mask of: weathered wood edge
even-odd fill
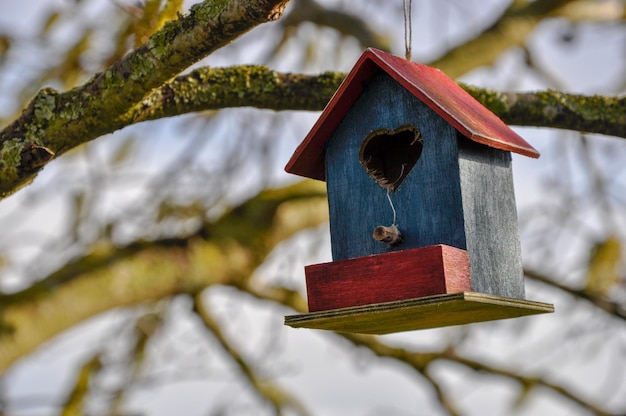
[[[480,322],[554,312],[554,304],[519,299],[502,297],[476,292],[461,292],[453,294],[438,295],[420,298],[353,307],[295,315],[285,316],[285,325],[298,328],[326,329],[347,332],[374,333],[380,334],[463,324],[474,322],[466,319],[467,311],[454,311],[462,316],[450,320],[451,323],[432,325],[425,323],[417,313],[413,324],[404,324],[398,328],[380,329],[380,325],[373,324],[371,329],[368,325],[359,326],[360,330],[343,330],[351,318],[357,318],[361,320],[369,318],[373,321],[385,314],[392,314],[407,310],[418,311],[426,308],[431,315],[433,308],[457,307],[463,305],[497,311],[501,309],[515,310],[515,313],[495,314],[490,318],[482,318],[475,322]]]

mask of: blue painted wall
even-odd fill
[[[399,250],[437,244],[445,244],[466,249],[459,171],[456,130],[420,101],[401,87],[387,75],[382,74],[374,78],[327,143],[326,156],[326,174],[330,212],[331,240],[334,260],[338,260],[387,252],[391,249],[385,244],[372,239],[372,232],[377,225],[392,225],[393,214],[384,190],[366,173],[359,161],[359,149],[364,138],[373,130],[410,125],[414,126],[422,133],[423,147],[421,157],[400,187],[391,195],[397,212],[397,223],[406,240],[393,250]]]

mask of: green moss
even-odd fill
[[[56,99],[59,94],[57,91],[51,88],[43,88],[37,95],[34,99],[33,103],[34,113],[37,118],[48,119],[53,117],[56,106]]]
[[[140,80],[153,71],[156,67],[153,57],[148,54],[134,54],[130,60],[131,68],[131,73],[130,78],[133,80]]]
[[[23,150],[24,146],[23,141],[19,139],[14,139],[4,142],[0,151],[0,159],[6,168],[16,168],[20,166],[21,160],[21,154]]]
[[[169,49],[167,42],[162,41],[160,34],[163,32],[157,32],[154,38],[151,38],[147,44],[148,49],[149,49],[154,57],[159,60],[163,60],[163,58],[167,57]]]
[[[154,58],[161,61],[170,56],[171,43],[182,30],[180,21],[175,20],[166,22],[164,26],[149,39],[146,46],[150,51]]]
[[[65,103],[62,110],[60,111],[58,116],[60,119],[71,120],[78,120],[83,113],[83,105],[82,101],[78,100],[73,100]]]
[[[43,118],[48,119],[52,117],[54,111],[55,103],[55,98],[52,96],[47,96],[44,102],[37,103],[34,110],[36,118]]]
[[[571,110],[579,113],[586,119],[593,120],[604,120],[612,114],[617,116],[626,114],[626,99],[618,100],[613,97],[593,96],[591,97],[580,97],[572,103],[569,107]]]
[[[15,138],[10,140],[5,141],[0,149],[0,196],[5,197],[15,192],[31,181],[34,176],[33,173],[27,174],[21,171],[20,167],[22,160],[22,153],[24,149],[24,141],[20,138]]]
[[[233,0],[214,0],[209,2],[207,1],[194,5],[190,10],[190,15],[194,18],[206,21],[216,19],[221,15],[222,15],[227,6],[231,4]]]
[[[576,114],[576,117],[581,120],[594,121],[609,120],[616,115],[626,113],[626,105],[613,97],[593,96],[576,96],[552,90],[536,93],[542,105],[542,115],[548,119],[553,120],[559,116],[563,116],[565,113],[572,114]]]
[[[488,89],[480,88],[464,84],[458,84],[477,100],[490,110],[496,114],[502,115],[510,110],[510,108],[514,103],[511,102],[511,97],[504,93]]]
[[[20,140],[23,142],[27,142],[39,145],[44,145],[43,140],[44,131],[47,127],[49,120],[47,119],[35,119],[29,124],[25,128],[25,132],[24,137]]]
[[[102,85],[104,89],[108,89],[117,88],[124,85],[124,81],[123,78],[114,73],[110,70],[107,70],[104,75],[104,79]]]

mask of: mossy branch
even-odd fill
[[[237,107],[252,107],[276,110],[302,110],[317,111],[322,110],[346,75],[338,72],[328,72],[317,75],[305,75],[277,72],[264,66],[246,65],[223,68],[213,68],[203,67],[168,82],[127,113],[127,118],[134,123],[179,115],[192,112]]]
[[[590,96],[564,93],[552,90],[547,90],[536,92],[502,92],[466,85],[461,85],[467,92],[509,124],[521,126],[545,127],[580,131],[626,138],[626,97]]]
[[[282,13],[288,0],[231,0],[211,1],[207,0],[192,7],[188,13],[166,24],[145,43],[84,84],[64,93],[59,93],[50,88],[41,90],[15,121],[0,132],[0,197],[13,192],[33,177],[48,160],[78,145],[128,125],[130,121],[123,116],[151,92],[193,64],[261,23],[278,19]],[[29,163],[28,156],[33,148],[35,162]]]
[[[162,87],[136,107],[130,110],[129,115],[135,122],[163,118],[196,111],[217,109],[229,107],[252,107],[276,110],[322,110],[346,75],[342,73],[330,72],[311,76],[276,72],[263,66],[237,66],[226,68],[200,68],[187,75],[179,77]],[[466,91],[509,124],[524,126],[547,127],[582,131],[626,138],[626,97],[585,96],[549,90],[537,92],[500,92],[468,85],[461,85]]]

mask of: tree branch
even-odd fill
[[[277,110],[322,110],[346,75],[341,73],[331,72],[313,76],[280,73],[263,66],[237,66],[226,68],[201,68],[167,83],[129,112],[129,117],[136,122],[173,116],[195,111],[219,109],[229,107],[252,107]],[[502,92],[461,84],[467,92],[509,124],[517,125],[569,129],[622,137],[626,138],[626,97],[610,97],[567,94],[550,90],[531,93]]]
[[[358,15],[359,9],[355,7],[352,11],[358,14],[354,14],[338,9],[320,5],[316,0],[298,0],[293,2],[293,6],[288,14],[281,20],[280,25],[286,28],[299,26],[305,22],[310,22],[318,26],[331,28],[345,36],[352,36],[358,40],[363,47],[373,47],[385,50],[390,50],[390,40],[376,32],[366,20]]]
[[[530,93],[501,92],[465,85],[461,85],[467,92],[510,125],[545,127],[574,130],[591,133],[601,134],[626,138],[626,97],[589,96],[563,93],[558,91],[548,90]]]
[[[0,331],[0,374],[21,357],[30,353],[40,345],[62,331],[90,317],[113,308],[129,306],[162,299],[178,294],[194,294],[208,286],[247,281],[255,269],[260,266],[277,244],[303,229],[316,226],[328,220],[324,188],[314,181],[305,181],[288,187],[265,191],[227,213],[215,223],[207,224],[192,235],[180,239],[180,244],[171,244],[171,239],[147,241],[123,256],[115,256],[116,249],[110,251],[108,263],[103,256],[98,258],[98,267],[90,268],[91,261],[80,267],[80,259],[55,273],[64,277],[47,282],[45,296],[41,296],[41,289],[27,294],[5,295],[0,297],[0,317],[2,324]]]
[[[574,0],[538,0],[533,2],[523,1],[513,1],[508,9],[500,16],[495,19],[495,24],[473,38],[451,49],[443,56],[428,64],[441,69],[452,78],[456,78],[479,66],[489,66],[509,48],[523,45],[528,36],[543,19],[554,14],[558,9]]]
[[[261,23],[278,19],[282,13],[288,0],[219,1],[205,1],[192,7],[189,13],[176,20],[168,22],[144,44],[121,59],[83,85],[64,93],[59,93],[49,88],[41,90],[16,120],[0,133],[0,196],[6,196],[34,176],[55,154],[59,155],[76,146],[129,124],[123,115],[154,89],[159,87],[188,67]],[[29,158],[34,145],[36,150],[33,163]]]
[[[230,356],[240,370],[243,376],[250,386],[260,399],[268,403],[273,408],[275,415],[281,415],[286,408],[292,408],[302,415],[308,415],[309,413],[299,401],[281,387],[259,377],[253,367],[251,367],[241,354],[227,339],[223,333],[219,325],[213,318],[210,312],[206,307],[202,299],[202,291],[194,296],[194,311],[199,317],[207,330],[210,331],[226,353]]]
[[[237,107],[252,107],[276,110],[299,110],[318,111],[322,110],[344,78],[346,74],[335,72],[328,72],[313,76],[276,72],[264,66],[254,66],[236,66],[225,68],[199,68],[186,75],[180,76],[160,88],[128,112],[128,119],[132,119],[134,123],[200,111]]]
[[[86,413],[86,405],[87,399],[90,389],[90,385],[92,381],[98,374],[102,368],[101,356],[100,352],[96,352],[93,356],[83,363],[80,368],[76,377],[73,388],[69,393],[62,406],[60,416],[72,416]]]
[[[584,290],[572,288],[561,284],[540,273],[526,269],[524,271],[524,275],[529,278],[556,288],[575,297],[575,298],[585,300],[595,307],[613,316],[626,321],[626,306],[609,300],[605,297],[592,294]]]
[[[492,366],[473,360],[466,359],[459,356],[453,351],[448,351],[446,355],[445,359],[462,364],[478,372],[484,373],[488,373],[513,380],[521,384],[524,389],[529,390],[539,387],[545,388],[598,415],[609,416],[611,412],[606,411],[595,405],[581,398],[579,394],[568,389],[560,385],[551,382],[541,377],[528,377],[517,373]]]
[[[568,400],[581,406],[599,415],[606,415],[611,414],[592,403],[581,398],[579,394],[561,386],[539,377],[529,377],[476,361],[459,356],[452,348],[445,348],[439,351],[429,352],[418,352],[399,347],[388,345],[381,341],[378,337],[370,335],[343,333],[336,333],[355,345],[366,348],[381,358],[392,359],[411,367],[421,375],[427,370],[430,364],[438,360],[449,361],[463,365],[475,371],[492,374],[518,382],[526,389],[541,387],[545,388]],[[301,307],[305,303],[298,292],[283,288],[272,287],[260,289],[250,285],[241,286],[237,283],[233,285],[244,292],[259,299],[280,303],[302,313],[306,312],[306,307]],[[438,386],[434,386],[437,395],[442,392],[437,390]],[[454,409],[446,408],[448,412],[453,413]]]

